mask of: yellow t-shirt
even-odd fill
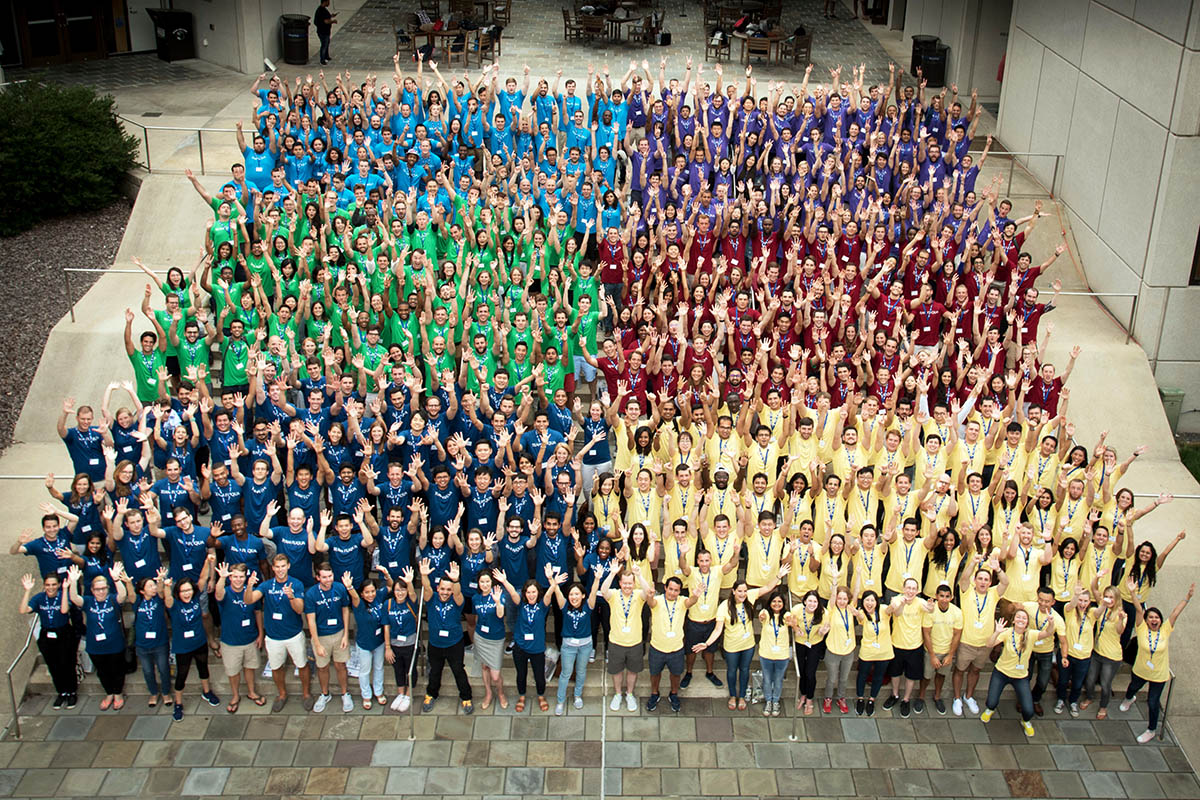
[[[864,524],[877,524],[878,512],[881,500],[880,493],[871,488],[864,492],[855,485],[846,508],[847,523],[846,529],[857,536]]]
[[[911,490],[902,496],[893,488],[888,494],[885,500],[885,524],[887,519],[895,519],[898,527],[905,519],[918,515],[919,510],[917,500],[919,492]]]
[[[1034,470],[1034,483],[1038,486],[1056,491],[1056,482],[1058,478],[1060,461],[1057,451],[1048,456],[1042,456],[1039,449],[1028,455],[1027,470],[1031,468]]]
[[[850,568],[852,561],[848,554],[843,549],[840,566],[835,563],[835,559],[827,548],[821,558],[821,568],[817,587],[818,595],[827,601],[831,599],[837,586],[850,586],[852,577]]]
[[[980,647],[985,645],[995,629],[995,612],[999,597],[998,589],[992,586],[982,599],[973,586],[962,592],[960,607],[963,615],[963,632],[961,643],[974,647]]]
[[[1112,577],[1111,573],[1117,557],[1113,547],[1113,542],[1111,537],[1102,549],[1092,542],[1080,559],[1081,564],[1078,575],[1079,585],[1090,588],[1092,581],[1101,570],[1105,571],[1105,580],[1101,583],[1107,583]]]
[[[1073,605],[1065,609],[1064,615],[1064,624],[1066,637],[1068,644],[1068,658],[1075,659],[1089,658],[1093,652],[1095,636],[1095,622],[1091,607],[1080,613],[1078,608]]]
[[[860,579],[859,588],[861,592],[874,591],[878,594],[882,594],[883,582],[883,569],[887,552],[886,546],[878,542],[873,548],[860,547],[855,554],[853,561],[854,574]]]
[[[780,454],[779,445],[773,440],[764,448],[756,441],[749,445],[747,449],[748,458],[746,475],[748,480],[753,478],[758,473],[765,473],[771,483],[777,478],[778,465]],[[773,432],[773,439],[777,434]]]
[[[630,528],[639,523],[643,524],[649,532],[659,533],[662,528],[661,520],[662,498],[657,489],[652,488],[646,493],[635,487],[627,500],[626,519],[626,527]]]
[[[902,536],[898,534],[896,539],[890,543],[890,564],[885,581],[885,586],[895,592],[901,592],[904,580],[911,577],[920,580],[922,567],[926,556],[926,549],[923,542],[919,537],[915,537],[910,543],[906,543]]]
[[[714,568],[710,568],[708,575],[701,574],[699,568],[692,568],[690,577],[687,583],[691,595],[698,598],[697,602],[688,610],[688,618],[695,622],[708,622],[715,619],[720,601],[719,595],[721,587],[721,580]]]
[[[884,614],[881,607],[878,611],[880,620],[874,622],[868,614],[862,626],[862,637],[859,658],[864,661],[890,661],[894,656],[891,633],[891,619],[890,614]]]
[[[750,534],[746,542],[747,554],[746,581],[750,586],[759,587],[764,585],[777,575],[784,541],[780,532],[776,528],[769,537],[765,537],[757,530]]]
[[[1037,633],[1030,627],[1023,637],[1011,629],[1007,629],[1001,633],[1000,642],[1003,646],[1002,652],[996,664],[996,669],[1006,676],[1016,679],[1028,677],[1028,664],[1033,651],[1032,646]]]
[[[818,644],[824,639],[824,635],[819,631],[824,622],[816,620],[816,615],[809,615],[806,609],[802,605],[794,608],[791,613],[796,625],[795,630],[795,641],[798,646],[812,646]]]
[[[960,439],[957,448],[959,459],[954,465],[956,470],[962,468],[964,457],[967,461],[966,471],[968,474],[973,472],[982,473],[986,458],[987,450],[982,433],[980,437],[974,444],[968,442],[964,439]]]
[[[912,602],[908,603],[901,602],[898,611],[893,610],[892,637],[893,646],[898,649],[909,650],[920,648],[923,642],[922,626],[925,612],[923,602],[917,597]]]
[[[593,498],[592,509],[597,518],[597,526],[607,532],[615,531],[619,528],[620,514],[620,499],[615,491],[606,495],[598,494]]]
[[[810,565],[814,563],[821,564],[822,547],[812,540],[812,552],[810,552],[809,543],[803,542],[798,538],[793,540],[790,558],[791,567],[787,577],[789,592],[799,598],[810,590],[817,588],[819,580],[819,575],[811,570]]]
[[[929,556],[923,593],[928,597],[933,598],[936,594],[937,587],[944,583],[953,589],[956,584],[959,574],[963,555],[961,549],[956,547],[948,553],[946,564],[938,565],[935,561],[931,552]]]
[[[644,597],[641,591],[635,588],[630,597],[625,597],[619,589],[610,589],[605,598],[609,606],[610,622],[610,639],[613,644],[628,647],[636,646],[642,643],[642,607],[644,603]]]
[[[1065,624],[1061,615],[1052,608],[1048,613],[1042,610],[1037,602],[1025,602],[1024,607],[1029,617],[1029,629],[1036,632],[1039,639],[1045,637],[1050,634],[1046,640],[1034,645],[1034,653],[1044,653],[1054,651],[1057,636],[1062,635],[1065,630]]]
[[[821,544],[825,544],[833,533],[839,533],[845,536],[847,531],[846,520],[846,504],[840,493],[831,496],[823,490],[813,503],[814,525],[814,539]]]
[[[1089,508],[1085,497],[1081,497],[1077,500],[1072,500],[1068,495],[1064,500],[1058,516],[1057,527],[1060,538],[1067,537],[1075,538],[1077,542],[1083,531],[1083,525],[1086,520]]]
[[[847,655],[853,652],[856,646],[855,619],[851,608],[840,609],[831,603],[826,610],[830,627],[825,639],[828,652],[838,656]]]
[[[736,556],[740,546],[737,538],[731,533],[722,538],[711,532],[704,539],[705,547],[712,555],[712,569],[721,573],[721,588],[727,589],[732,587],[737,577],[737,569],[732,569],[727,573],[722,573],[723,567]]]
[[[1018,501],[1007,507],[1003,505],[1002,500],[998,496],[992,504],[993,534],[993,541],[1000,547],[1005,547],[1011,536],[1015,534],[1016,527],[1021,521],[1021,515]]]
[[[732,482],[723,490],[714,488],[712,501],[707,508],[707,523],[710,528],[714,527],[716,516],[725,515],[729,521],[731,528],[736,528],[740,518],[740,502],[737,492],[733,490]]]
[[[1075,595],[1082,562],[1079,558],[1073,557],[1068,560],[1063,558],[1060,553],[1056,553],[1051,561],[1050,568],[1051,577],[1050,586],[1053,589],[1056,601],[1069,602]]]
[[[1111,660],[1121,661],[1123,657],[1123,651],[1120,640],[1119,621],[1116,609],[1111,609],[1106,617],[1101,610],[1097,617],[1094,645],[1095,653]]]
[[[760,659],[782,660],[790,658],[791,630],[786,623],[782,621],[775,623],[768,611],[765,621],[761,620],[760,635],[758,654]]]
[[[680,519],[690,520],[698,507],[703,493],[693,484],[686,487],[677,484],[670,493],[670,498],[667,503],[667,519],[668,527]]]
[[[987,523],[991,501],[989,491],[985,488],[976,495],[967,490],[958,497],[958,512],[956,520],[958,530],[965,530],[968,522],[974,523],[976,528]]]
[[[728,439],[723,439],[718,432],[706,441],[705,451],[708,461],[708,466],[710,477],[720,464],[729,471],[731,476],[737,473],[738,461],[744,449],[744,445],[740,436],[735,433],[731,433]]]
[[[943,612],[936,603],[933,610],[925,613],[922,626],[929,629],[933,650],[932,654],[943,655],[948,653],[952,642],[954,631],[963,631],[963,614],[960,608],[952,603]]]
[[[1042,549],[1034,539],[1028,548],[1018,544],[1015,554],[1008,559],[1005,569],[1009,579],[1009,583],[1004,598],[1016,602],[1027,602],[1035,600],[1040,577]]]
[[[1169,620],[1164,620],[1158,631],[1151,632],[1145,622],[1138,624],[1135,633],[1137,640],[1137,655],[1132,670],[1133,674],[1146,680],[1154,682],[1165,682],[1170,676],[1169,657],[1169,641],[1174,628]]]
[[[659,595],[651,609],[650,622],[651,631],[650,646],[663,653],[671,653],[682,649],[684,645],[683,640],[684,621],[686,617],[685,601],[681,595],[673,601],[668,601],[664,595]]]
[[[752,648],[754,644],[753,617],[752,613],[748,613],[739,605],[731,616],[728,602],[721,602],[717,615],[717,619],[723,626],[723,634],[722,647],[726,652],[739,652]],[[748,595],[748,602],[752,604],[757,593],[752,590]]]
[[[672,531],[668,533],[660,544],[664,560],[663,581],[672,576],[682,577],[683,573],[681,561],[685,562],[694,569],[695,557],[697,546],[697,535],[690,532],[684,536],[684,540],[688,549],[684,551],[682,545]]]

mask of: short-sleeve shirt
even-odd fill
[[[960,608],[951,603],[944,612],[936,603],[933,610],[924,614],[923,628],[930,628],[931,643],[933,648],[933,654],[943,655],[949,652],[954,631],[963,631],[963,614]]]

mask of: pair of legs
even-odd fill
[[[577,645],[564,644],[560,651],[561,669],[557,689],[556,703],[565,705],[568,689],[568,683],[574,673],[575,689],[574,694],[577,699],[581,699],[586,678],[588,659],[593,651],[593,646],[590,642],[583,645]]]
[[[728,691],[731,701],[736,701],[738,707],[744,709],[748,693],[750,666],[754,651],[752,647],[736,652],[724,651],[724,656],[726,663],[726,679],[728,686]]]
[[[664,669],[669,672],[670,696],[678,697],[685,661],[682,649],[669,653],[663,653],[651,647],[649,660],[651,692],[655,697],[660,694],[661,675]]]
[[[861,661],[856,680],[856,695],[858,700],[869,699],[874,700],[877,696],[882,687],[890,662],[884,661]],[[868,681],[870,685],[869,696],[864,694],[867,689]]]
[[[536,692],[540,703],[545,703],[546,684],[545,667],[545,651],[534,653],[528,652],[518,646],[514,646],[512,654],[516,671],[516,681],[518,696],[518,710],[523,709],[527,688],[528,670],[532,668]]]
[[[329,665],[332,660],[335,669],[341,694],[345,695],[349,693],[349,678],[346,663],[349,656],[348,643],[344,642],[345,631],[317,637],[314,643],[314,654],[317,671],[318,682],[321,695],[327,697],[330,693],[330,674]]]
[[[811,711],[812,703],[816,690],[816,674],[818,666],[824,658],[826,649],[825,643],[823,641],[815,645],[809,646],[797,644],[795,648],[797,657],[797,665],[799,673],[799,695],[797,703],[798,710],[804,704],[806,710]]]
[[[435,699],[439,696],[443,671],[445,666],[449,666],[454,677],[460,700],[464,703],[469,703],[472,698],[472,691],[464,664],[464,642],[461,640],[455,644],[445,647],[429,646],[429,672],[426,693],[430,698]]]
[[[1029,677],[1014,678],[1003,674],[997,669],[992,672],[987,695],[986,706],[988,712],[993,712],[998,707],[1003,689],[1011,684],[1015,692],[1023,721],[1027,723],[1031,721],[1034,715],[1033,701]]]
[[[120,652],[103,654],[99,653],[89,653],[91,659],[106,696],[101,705],[101,710],[107,710],[110,706],[117,709],[121,708],[124,704],[125,662],[125,656],[123,648]]]
[[[782,695],[783,681],[791,659],[772,659],[760,658],[760,664],[763,674],[763,682],[764,700],[769,703],[779,703]]]
[[[256,693],[255,674],[261,664],[258,650],[253,642],[246,645],[236,645],[224,644],[222,648],[222,660],[230,686],[232,695],[227,711],[236,712],[240,699],[240,687],[243,677],[246,683],[247,697],[254,703],[261,706],[265,701]]]
[[[1059,669],[1059,677],[1056,687],[1058,700],[1067,702],[1073,705],[1079,702],[1084,684],[1090,671],[1092,657],[1084,658],[1070,658],[1068,667]]]
[[[60,695],[68,696],[77,694],[78,686],[76,668],[77,660],[78,638],[69,624],[54,630],[43,629],[38,639],[38,648],[50,672],[56,692]],[[151,695],[157,695],[158,691],[152,691]],[[164,645],[164,662],[166,648]]]
[[[973,696],[980,676],[980,668],[974,665],[971,665],[965,669],[955,669],[952,678],[952,684],[955,698],[960,697],[964,698]]]
[[[1153,731],[1157,729],[1161,712],[1161,698],[1165,685],[1165,681],[1149,681],[1135,674],[1130,676],[1130,682],[1125,695],[1126,702],[1131,702],[1135,699],[1137,692],[1144,686],[1149,685],[1147,700],[1148,704],[1148,714],[1147,731]]]
[[[935,702],[942,697],[946,675],[951,672],[953,660],[951,656],[944,654],[939,655],[931,654],[927,656],[924,675],[919,683],[916,699],[923,700],[931,678],[933,682],[933,693],[932,698]]]
[[[195,664],[197,673],[200,679],[202,691],[206,695],[211,693],[208,664],[208,647],[203,645],[195,650],[183,653],[176,653],[176,673],[174,685],[174,701],[177,707],[182,704],[183,691],[192,664]]]
[[[826,678],[825,696],[827,700],[845,699],[851,669],[855,659],[854,651],[844,655],[838,655],[827,652],[825,660],[827,679]]]
[[[268,660],[268,665],[272,672],[272,678],[275,684],[278,698],[273,706],[273,711],[281,710],[288,697],[285,669],[289,656],[299,671],[299,678],[303,699],[307,701],[311,700],[311,670],[308,664],[305,635],[301,632],[286,640],[265,639],[265,644]]]
[[[1086,706],[1099,695],[1099,712],[1107,717],[1107,710],[1112,694],[1112,681],[1120,666],[1120,661],[1107,658],[1097,653],[1092,654],[1085,683],[1086,692],[1089,699],[1084,702]]]
[[[386,702],[383,684],[386,644],[382,643],[377,647],[371,650],[355,645],[358,657],[359,671],[358,678],[361,698],[364,708],[370,708],[373,695],[381,705]]]

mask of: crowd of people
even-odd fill
[[[321,713],[338,692],[343,711],[376,706],[434,708],[449,666],[463,714],[489,707],[583,708],[587,669],[599,658],[611,681],[611,710],[639,710],[638,681],[648,671],[647,710],[682,707],[696,667],[744,711],[760,671],[763,715],[780,715],[790,667],[795,670],[797,714],[968,713],[989,721],[1010,685],[1028,737],[1054,683],[1053,713],[1108,712],[1116,673],[1131,665],[1122,711],[1149,685],[1146,742],[1157,728],[1173,627],[1193,591],[1168,613],[1151,604],[1157,579],[1175,543],[1135,536],[1135,523],[1171,496],[1140,506],[1120,480],[1143,448],[1121,455],[1105,441],[1079,443],[1068,413],[1076,346],[1064,366],[1045,360],[1053,324],[1038,285],[1064,248],[1035,255],[1025,245],[1043,210],[1016,219],[999,177],[976,184],[992,139],[974,156],[977,98],[909,83],[893,68],[887,84],[864,85],[863,68],[831,71],[828,84],[767,82],[688,61],[682,77],[632,61],[622,76],[590,65],[585,86],[561,76],[502,78],[499,64],[456,77],[423,60],[404,73],[397,58],[393,82],[377,75],[255,80],[251,118],[237,126],[242,159],[215,195],[188,174],[212,214],[197,261],[157,274],[124,320],[131,379],[112,382],[96,409],[65,400],[58,426],[74,467],[68,492],[48,476],[41,535],[25,531],[11,551],[36,557],[42,582],[27,574],[21,610],[41,618],[40,648],[63,706],[75,705],[78,642],[104,685],[103,709],[123,707],[129,658],[140,662],[152,708],[164,702],[180,720],[193,665],[206,702],[221,704],[210,683],[209,657],[220,660],[233,693],[225,709],[268,702],[255,680],[265,661],[282,711],[294,666],[305,709]],[[418,660],[428,675],[423,691],[414,686]]]

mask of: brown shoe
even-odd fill
[[[1037,717],[1042,717],[1044,713],[1043,706],[1039,703],[1034,703],[1034,712]]]

